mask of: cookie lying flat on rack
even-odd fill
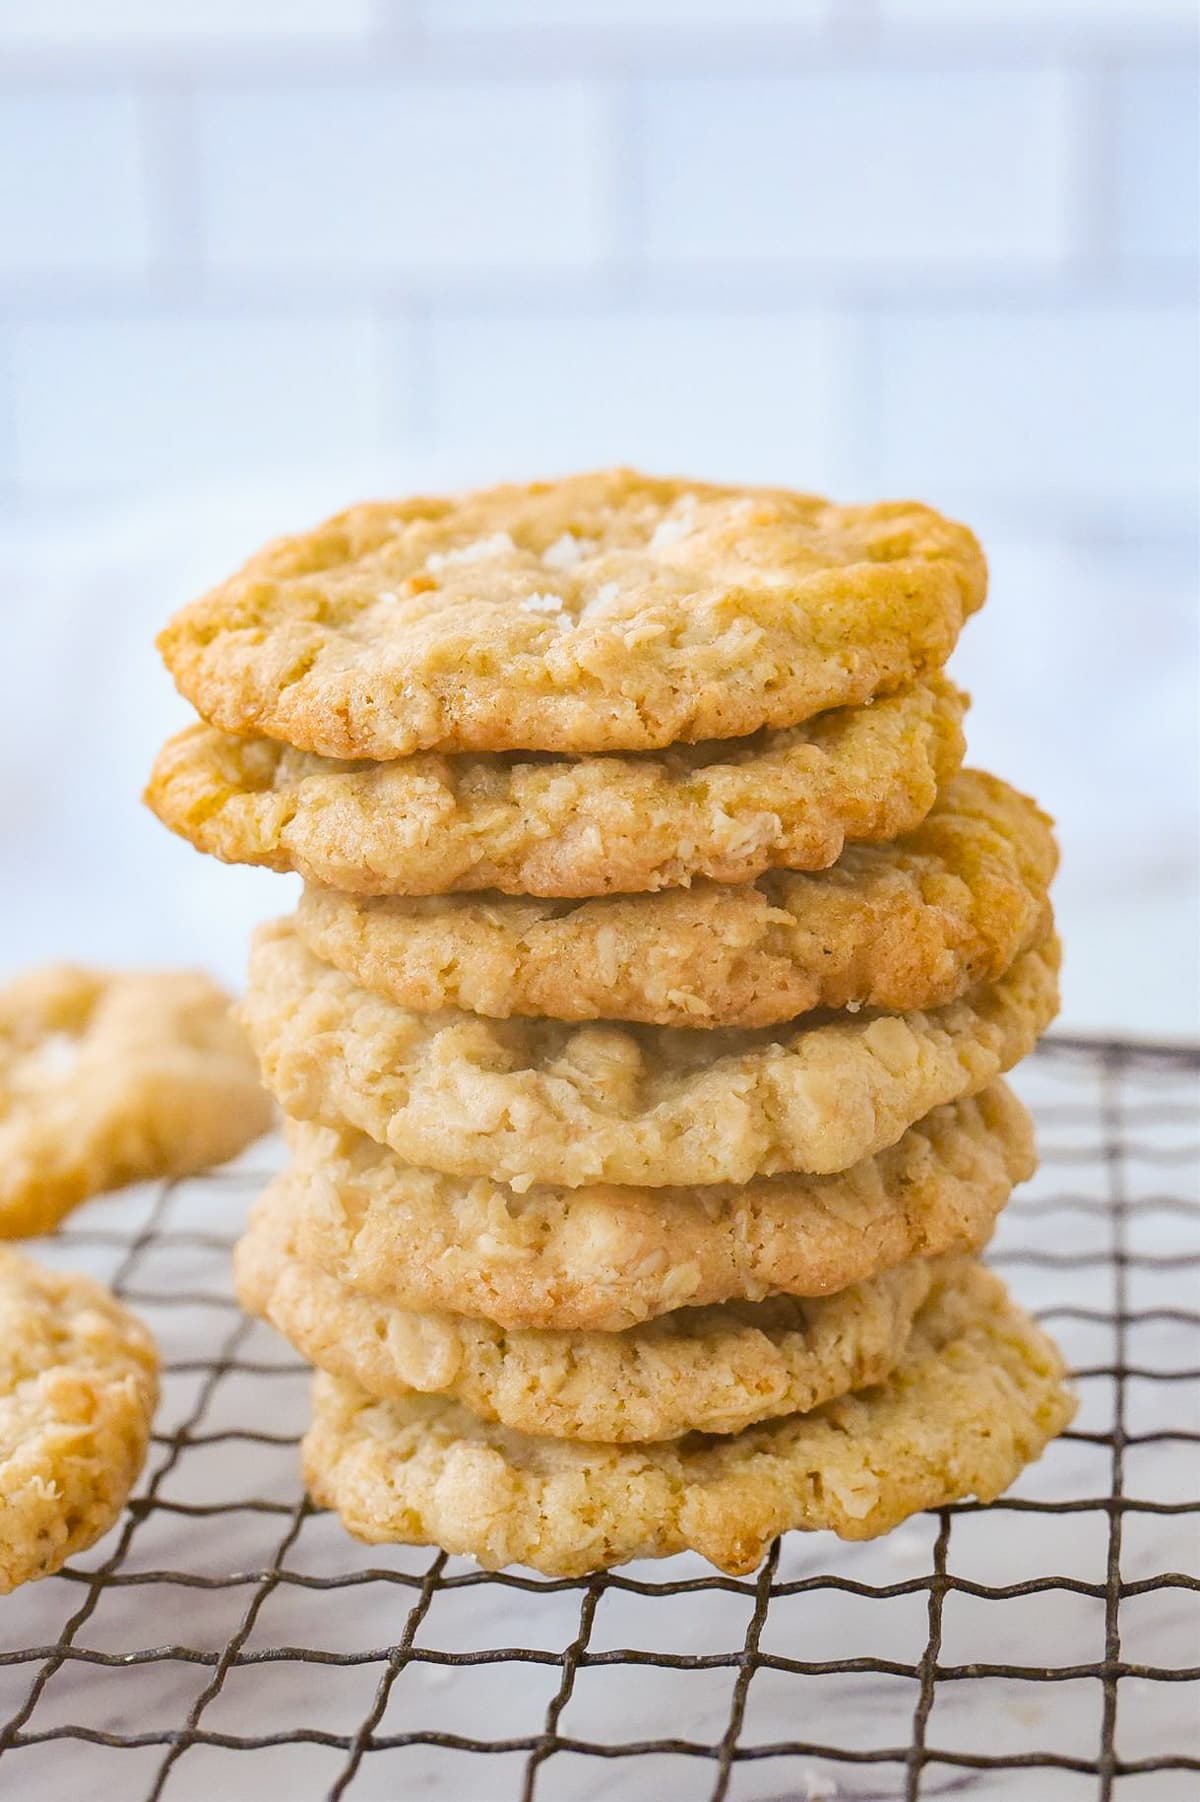
[[[145,795],[159,819],[199,849],[227,861],[297,871],[312,880],[358,894],[430,894],[497,889],[508,893],[574,897],[681,886],[698,877],[742,883],[773,867],[825,868],[849,841],[890,839],[918,825],[962,760],[965,697],[939,676],[862,707],[831,712],[800,726],[746,740],[716,741],[654,753],[557,759],[524,755],[419,755],[383,764],[337,763],[260,739],[238,740],[205,725],[189,728],[164,745]]]
[[[360,505],[306,533],[271,543],[229,581],[175,615],[157,641],[180,689],[206,719],[236,734],[258,733],[330,756],[388,759],[423,749],[593,751],[644,749],[789,725],[836,706],[855,704],[940,667],[987,588],[983,554],[970,531],[913,502],[846,507],[782,490],[728,488],[655,479],[617,470],[460,496]]]
[[[1055,1346],[1009,1298],[1000,1280],[975,1266],[939,1290],[919,1315],[905,1352],[888,1379],[875,1388],[720,1439],[696,1435],[666,1444],[629,1446],[581,1444],[525,1434],[481,1421],[459,1404],[428,1397],[378,1402],[352,1383],[323,1375],[316,1378],[313,1424],[304,1442],[304,1476],[317,1503],[336,1509],[349,1531],[366,1541],[435,1544],[492,1568],[518,1563],[555,1576],[578,1576],[635,1558],[694,1549],[731,1574],[752,1572],[780,1531],[830,1528],[847,1539],[874,1538],[913,1513],[974,1496],[986,1501],[998,1495],[1070,1420],[1075,1408]]]
[[[288,1128],[293,1160],[258,1205],[286,1213],[298,1256],[349,1286],[401,1308],[482,1316],[510,1329],[553,1326],[573,1330],[616,1331],[676,1309],[785,1293],[817,1297],[870,1278],[911,1258],[981,1249],[1014,1185],[1033,1173],[1033,1135],[1028,1113],[1002,1082],[975,1098],[934,1110],[890,1149],[836,1176],[763,1178],[742,1187],[684,1189],[601,1186],[573,1189],[535,1188],[521,1195],[501,1184],[408,1168],[365,1136],[296,1124]]]
[[[650,1186],[739,1182],[780,1171],[836,1172],[886,1147],[933,1107],[977,1092],[1028,1053],[1057,1010],[1057,941],[1022,954],[1003,977],[940,1009],[899,1015],[864,1012],[775,1029],[702,1031],[600,1022],[577,1025],[541,1020],[488,1020],[464,1013],[418,1014],[356,987],[346,976],[319,963],[301,944],[290,919],[259,928],[252,952],[244,1016],[268,1086],[290,1116],[360,1129],[410,1163],[525,1186],[538,1182],[574,1186],[597,1181]]]
[[[235,1255],[238,1297],[247,1309],[269,1320],[307,1361],[382,1398],[435,1392],[517,1430],[565,1438],[625,1443],[674,1439],[692,1430],[728,1434],[760,1420],[807,1409],[885,1378],[906,1345],[914,1315],[929,1293],[935,1266],[920,1258],[825,1298],[781,1297],[678,1311],[617,1333],[510,1329],[464,1315],[406,1311],[356,1291],[296,1256],[288,1215],[277,1193],[270,1207],[259,1208]]]
[[[104,972],[59,963],[31,972],[0,989],[0,1237],[45,1232],[87,1196],[137,1179],[187,1174],[222,1163],[268,1129],[272,1111],[244,1033],[232,1015],[230,999],[204,975],[192,972]]]
[[[1057,852],[1049,820],[1031,801],[994,777],[972,770],[951,777],[924,823],[891,844],[849,846],[834,867],[817,873],[775,871],[739,887],[702,883],[691,889],[569,902],[498,896],[364,898],[310,884],[296,913],[297,931],[312,953],[364,987],[420,1012],[453,1007],[493,1017],[609,1018],[667,1025],[758,1027],[788,1020],[818,1007],[906,1009],[942,1006],[981,981],[993,980],[1045,932]]]
[[[89,1279],[46,1270],[12,1250],[0,1249],[0,1591],[7,1593],[20,1583],[56,1572],[67,1558],[93,1544],[115,1522],[144,1461],[157,1394],[157,1354],[149,1333],[108,1291]]]

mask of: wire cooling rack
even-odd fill
[[[1047,1043],[1016,1078],[1040,1117],[1043,1169],[1003,1216],[992,1259],[1058,1337],[1075,1365],[1083,1406],[1073,1429],[991,1509],[965,1504],[915,1519],[881,1542],[845,1547],[828,1535],[788,1535],[750,1580],[726,1579],[690,1555],[577,1583],[480,1572],[467,1562],[412,1548],[361,1548],[303,1498],[295,1451],[306,1413],[307,1373],[277,1338],[239,1313],[229,1291],[229,1248],[272,1159],[269,1145],[221,1175],[93,1203],[36,1252],[55,1264],[94,1270],[135,1306],[158,1334],[165,1361],[164,1400],[144,1481],[120,1528],[63,1572],[0,1603],[0,1793],[35,1801],[142,1798],[444,1798],[448,1802],[739,1798],[743,1802],[959,1796],[1009,1802],[1086,1798],[1179,1802],[1200,1792],[1200,1468],[1200,1196],[1200,1054],[1059,1041]]]

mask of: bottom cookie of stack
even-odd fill
[[[314,1422],[304,1442],[304,1475],[316,1502],[336,1510],[350,1533],[369,1542],[431,1543],[495,1569],[515,1562],[553,1576],[574,1577],[632,1559],[695,1550],[730,1574],[750,1573],[781,1531],[829,1528],[846,1539],[867,1539],[887,1531],[911,1514],[973,1496],[987,1502],[999,1494],[1070,1420],[1076,1408],[1055,1346],[1011,1300],[999,1279],[972,1262],[937,1275],[900,1357],[885,1380],[865,1390],[722,1437],[697,1433],[659,1444],[580,1442],[530,1434],[489,1422],[442,1395],[376,1400],[351,1379],[321,1374],[316,1380]]]

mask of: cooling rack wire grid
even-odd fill
[[[34,1254],[106,1278],[158,1334],[165,1361],[164,1398],[143,1482],[119,1529],[62,1573],[0,1602],[0,1794],[29,1802],[139,1798],[433,1798],[453,1802],[688,1802],[965,1797],[993,1802],[1186,1802],[1200,1784],[1200,1052],[1049,1040],[1015,1079],[1039,1117],[1043,1168],[1003,1215],[991,1259],[1056,1335],[1076,1369],[1082,1405],[1073,1429],[997,1505],[948,1507],[867,1546],[791,1534],[751,1579],[727,1579],[693,1556],[631,1566],[588,1582],[553,1582],[515,1571],[494,1575],[430,1550],[360,1547],[303,1498],[295,1448],[307,1414],[307,1372],[278,1337],[241,1315],[230,1295],[229,1249],[277,1151],[268,1143],[220,1174],[91,1203]]]

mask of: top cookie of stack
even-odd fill
[[[987,577],[982,553],[969,531],[914,503],[840,507],[810,496],[657,480],[619,471],[470,495],[357,506],[312,532],[270,545],[229,582],[181,612],[160,636],[160,648],[182,691],[208,721],[236,734],[254,732],[329,757],[389,759],[423,750],[592,752],[652,749],[794,725],[830,708],[866,701],[941,668],[967,615],[983,602]]]
[[[159,643],[179,686],[204,717],[161,751],[147,795],[163,822],[218,858],[301,872],[308,882],[298,913],[258,935],[245,1016],[268,1083],[292,1119],[293,1167],[268,1191],[239,1253],[239,1293],[324,1369],[305,1464],[312,1488],[366,1538],[410,1538],[566,1573],[693,1544],[730,1569],[748,1569],[784,1525],[877,1533],[914,1508],[998,1491],[1070,1416],[1055,1352],[972,1261],[1030,1156],[1028,1121],[997,1078],[1028,1052],[1055,1009],[1057,956],[1047,892],[1057,857],[1046,817],[997,778],[961,769],[966,698],[940,673],[966,618],[985,598],[986,565],[970,532],[913,503],[844,508],[806,495],[659,481],[620,471],[467,496],[357,507],[310,534],[278,542],[168,625]]]
[[[579,897],[686,885],[696,878],[743,884],[772,868],[825,868],[849,841],[886,841],[918,824],[961,759],[963,698],[938,674],[967,615],[982,603],[987,577],[971,533],[915,503],[846,508],[790,493],[688,486],[618,472],[446,500],[359,506],[312,533],[270,545],[229,582],[181,612],[158,641],[179,686],[210,724],[181,734],[161,754],[148,797],[165,822],[217,857],[290,870],[348,893],[425,895],[487,889],[545,897]]]

